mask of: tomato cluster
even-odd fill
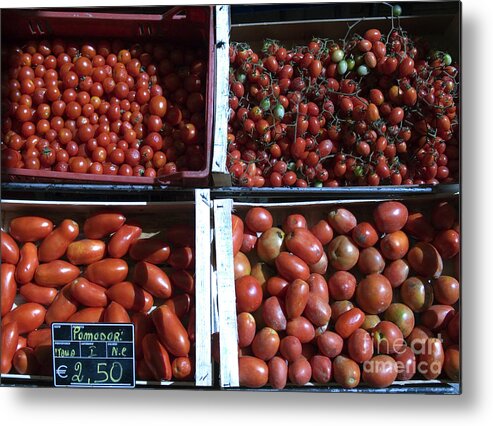
[[[277,40],[266,40],[261,52],[255,52],[246,43],[233,43],[230,48],[230,79],[228,139],[228,169],[236,185],[251,187],[312,186],[397,185],[450,183],[458,180],[459,162],[457,105],[459,100],[458,83],[458,70],[448,53],[431,50],[424,39],[411,39],[398,25],[385,36],[377,28],[338,41],[316,38],[306,45],[287,49]]]
[[[80,173],[153,177],[189,170],[202,170],[205,165],[205,89],[207,66],[205,50],[153,42],[129,45],[121,40],[82,43],[44,40],[39,42],[32,41],[20,47],[11,48],[6,59],[8,66],[2,85],[2,163],[3,167]]]
[[[318,215],[313,212],[308,216],[298,213],[275,216],[283,225],[275,226],[274,217],[265,207],[254,207],[247,211],[243,219],[236,215],[232,216],[234,264],[238,336],[240,385],[254,388],[266,386],[281,389],[288,384],[301,386],[311,381],[323,385],[334,382],[345,388],[353,388],[362,383],[375,387],[388,387],[396,380],[448,378],[453,381],[459,381],[459,284],[452,270],[459,265],[459,231],[456,208],[449,202],[437,203],[429,213],[409,209],[400,202],[390,201],[374,204],[369,217],[365,216],[365,209],[338,207]]]
[[[37,374],[52,375],[51,324],[55,322],[85,322],[134,323],[135,329],[136,377],[143,380],[193,380],[195,368],[191,359],[195,338],[194,277],[194,232],[188,225],[179,225],[151,238],[145,237],[145,230],[119,213],[101,212],[86,218],[80,233],[78,223],[71,219],[65,219],[56,228],[48,218],[29,216],[16,217],[10,222],[9,233],[2,231],[1,242],[1,305],[2,327],[1,350],[1,373]]]

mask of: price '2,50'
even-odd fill
[[[102,377],[99,379],[94,379],[93,383],[118,383],[121,379],[123,375],[123,367],[121,363],[117,361],[111,362],[98,362],[96,365],[96,373]],[[84,382],[83,366],[83,362],[77,362],[74,366],[75,373],[72,377],[72,381],[76,383],[80,383]]]

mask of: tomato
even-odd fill
[[[256,248],[257,248],[257,254],[261,260],[271,264],[276,260],[284,246],[284,242],[285,234],[281,229],[275,227],[267,230],[262,234],[258,240]]]
[[[359,385],[360,379],[361,374],[360,369],[357,363],[341,354],[334,359],[332,364],[334,380],[340,385],[345,388],[353,388]]]
[[[124,281],[111,286],[106,292],[106,296],[112,301],[116,302],[128,310],[147,313],[152,306],[154,301],[152,295],[138,286],[128,281]]]
[[[240,251],[234,258],[233,263],[234,261],[234,276],[235,280],[242,277],[243,276],[250,275],[251,271],[251,266],[250,262],[245,254]]]
[[[160,342],[157,335],[154,333],[150,333],[143,338],[142,343],[144,358],[146,364],[151,372],[154,379],[157,380],[171,380],[173,372],[168,353],[164,347]]]
[[[343,341],[342,337],[338,334],[334,332],[330,331],[326,331],[317,337],[317,345],[320,352],[324,355],[330,358],[334,358],[340,354],[342,350],[343,346]]]
[[[53,223],[49,220],[41,217],[33,216],[24,216],[11,219],[9,230],[9,234],[19,242],[34,242],[42,239],[48,236],[53,229]]]
[[[434,297],[438,303],[446,305],[451,305],[455,304],[458,300],[460,295],[459,282],[455,278],[448,276],[443,275],[436,279],[432,281]]]
[[[312,369],[310,363],[304,358],[300,358],[289,365],[288,375],[290,382],[299,386],[302,386],[309,382],[312,375]]]
[[[290,336],[294,336],[298,338],[301,343],[307,343],[313,340],[315,336],[315,329],[311,323],[305,317],[301,316],[288,321],[286,329],[286,334]]]
[[[251,346],[253,354],[258,358],[267,361],[274,357],[277,352],[279,348],[280,342],[279,336],[276,331],[269,327],[265,327],[256,334]]]
[[[12,367],[12,360],[16,351],[17,346],[19,337],[19,329],[18,325],[16,321],[13,321],[4,325],[2,321],[1,357],[0,370],[2,374],[9,373]]]
[[[19,374],[27,374],[31,375],[36,373],[39,368],[39,364],[34,354],[33,349],[26,347],[18,348],[14,355],[12,359],[12,364],[15,370]]]
[[[86,237],[92,239],[101,239],[114,232],[115,232],[125,223],[126,219],[122,214],[116,213],[98,213],[89,217],[84,223],[83,230]]]
[[[376,273],[374,274],[370,274],[359,283],[356,290],[356,300],[360,308],[365,312],[371,314],[378,314],[385,311],[388,308],[392,301],[392,287],[386,277],[380,274]]]
[[[29,282],[33,279],[36,269],[39,265],[39,261],[38,257],[37,248],[33,243],[29,242],[24,244],[20,251],[20,257],[19,261],[15,270],[15,281],[20,284],[25,284]]]
[[[337,270],[342,270],[347,271],[356,265],[359,257],[359,251],[349,238],[343,235],[339,235],[330,242],[327,248],[327,254],[329,261],[331,267]]]
[[[238,344],[240,348],[244,348],[250,346],[255,336],[256,328],[256,323],[254,318],[251,314],[246,312],[243,312],[237,315],[238,340]]]
[[[58,287],[63,286],[78,277],[80,273],[80,269],[72,264],[62,260],[56,260],[39,265],[36,269],[34,276],[34,280],[36,284],[46,287]]]
[[[268,382],[272,388],[277,389],[282,389],[286,386],[288,375],[288,366],[285,360],[280,357],[276,356],[269,361],[268,366]]]
[[[74,220],[66,219],[57,227],[43,240],[38,249],[39,260],[42,262],[49,262],[60,258],[65,254],[70,244],[79,236],[79,226]]]
[[[241,247],[243,238],[244,228],[244,224],[242,220],[237,216],[236,215],[232,215],[232,219],[233,251],[233,255],[235,256],[239,251]]]
[[[257,310],[260,306],[262,302],[262,289],[258,280],[252,276],[245,276],[236,280],[235,279],[236,302],[237,312],[253,312]]]
[[[445,351],[444,355],[443,370],[448,377],[451,381],[459,382],[460,378],[460,351],[458,345],[449,346]]]
[[[286,248],[305,262],[310,265],[317,263],[321,258],[323,254],[323,248],[321,242],[308,230],[304,228],[296,228],[285,237]]]
[[[373,217],[377,227],[381,232],[388,233],[398,231],[403,228],[407,221],[408,217],[408,210],[402,203],[393,201],[387,201],[379,204],[373,211]]]
[[[275,264],[279,274],[285,278],[289,281],[293,281],[296,279],[300,279],[305,281],[310,277],[310,272],[308,266],[304,261],[294,254],[285,252],[281,252],[275,260]]]
[[[172,289],[170,280],[167,274],[157,266],[151,263],[142,261],[135,264],[134,275],[134,279],[135,283],[141,286],[154,296],[165,299],[169,298],[172,293]]]
[[[360,222],[353,228],[351,236],[356,244],[363,248],[371,247],[371,246],[375,245],[378,240],[378,235],[374,227],[370,223],[366,222]]]
[[[377,324],[373,330],[373,339],[375,350],[379,353],[388,354],[399,353],[404,345],[404,341],[402,332],[398,326],[393,323],[389,321],[382,321]]]
[[[96,284],[92,283],[84,278],[80,277],[72,282],[70,289],[70,293],[73,298],[76,301],[85,306],[92,307],[106,307],[108,303],[108,299],[105,288]]]
[[[436,338],[429,338],[424,342],[422,350],[417,355],[417,371],[427,379],[432,380],[437,378],[441,374],[445,357],[442,343],[440,339]]]
[[[409,247],[409,241],[407,236],[404,232],[400,231],[396,231],[385,235],[380,242],[380,248],[382,253],[385,258],[391,260],[395,260],[403,258],[407,254]]]
[[[11,309],[13,305],[15,298],[17,290],[17,284],[15,278],[15,274],[16,268],[14,265],[1,262],[3,263],[0,265],[1,271],[0,291],[1,297],[1,317],[5,316]]]
[[[453,317],[455,313],[454,307],[447,305],[440,305],[436,304],[429,307],[428,309],[421,313],[420,319],[422,324],[423,325],[432,331],[439,331],[446,328]]]
[[[359,308],[353,308],[338,317],[335,324],[335,329],[338,334],[343,338],[347,338],[356,330],[363,324],[365,315]]]
[[[404,230],[410,235],[422,241],[426,242],[430,242],[434,239],[435,231],[428,218],[420,212],[413,212],[409,214]]]
[[[114,284],[124,281],[126,279],[128,272],[128,265],[124,260],[107,258],[90,264],[86,267],[85,276],[89,281],[107,288]]]
[[[267,364],[262,360],[258,358],[251,356],[243,356],[239,358],[239,385],[251,388],[259,388],[264,386],[267,384],[269,376],[269,372]]]
[[[116,302],[112,301],[105,309],[103,318],[103,322],[116,323],[130,323],[131,321],[129,316],[126,310],[123,306]]]
[[[264,208],[259,207],[255,207],[250,209],[247,213],[245,218],[245,222],[249,229],[255,232],[263,232],[267,230],[272,227],[273,220],[271,214]]]
[[[41,305],[37,303],[32,303],[28,302],[19,306],[5,315],[2,319],[2,328],[12,322],[17,323],[19,334],[26,334],[38,328],[45,321],[46,309]]]
[[[447,229],[449,230],[444,230],[437,234],[434,240],[433,239],[433,244],[443,259],[450,259],[459,253],[460,247],[460,240],[459,233],[452,229]]]
[[[369,247],[361,250],[358,261],[357,265],[360,272],[366,275],[374,273],[382,273],[385,267],[385,261],[379,251],[373,247]]]
[[[387,264],[382,274],[388,279],[391,284],[393,288],[399,287],[407,278],[409,274],[409,265],[405,260],[399,259]]]
[[[409,250],[407,257],[410,266],[420,275],[427,278],[437,278],[441,275],[443,268],[443,262],[439,253],[434,246],[428,243],[419,242]]]
[[[175,356],[187,356],[190,350],[190,341],[186,330],[176,315],[171,310],[168,306],[162,305],[154,310],[151,316],[160,341],[169,352]]]
[[[398,373],[397,365],[394,359],[387,355],[378,355],[363,363],[363,367],[362,380],[370,386],[381,388],[388,387],[396,380]]]

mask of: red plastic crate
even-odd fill
[[[129,39],[133,42],[152,40],[178,40],[182,44],[208,46],[208,68],[206,86],[206,101],[205,118],[206,122],[205,163],[203,170],[181,172],[156,178],[133,176],[99,175],[13,168],[7,169],[1,172],[11,181],[64,182],[71,181],[95,183],[136,184],[158,184],[180,186],[207,186],[209,181],[212,145],[212,132],[214,101],[213,90],[215,65],[214,54],[214,27],[212,6],[177,6],[163,12],[157,12],[153,9],[149,9],[149,13],[142,13],[145,8],[134,8],[141,13],[118,13],[122,10],[115,7],[114,12],[94,12],[88,9],[72,10],[38,10],[30,9],[2,10],[2,39],[4,43],[9,43],[35,39],[71,38],[114,38]]]

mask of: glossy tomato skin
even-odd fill
[[[49,307],[46,313],[46,323],[49,325],[54,322],[62,322],[66,321],[77,311],[79,304],[73,297],[71,293],[71,285],[66,285],[61,289],[52,303]]]
[[[36,358],[34,354],[34,349],[27,347],[18,348],[14,355],[12,360],[12,364],[15,370],[19,374],[27,374],[31,375],[36,373],[39,369],[39,365]]]
[[[157,335],[151,332],[144,337],[142,343],[144,359],[152,374],[155,380],[171,380],[172,376],[172,369],[168,353],[164,347],[160,342]]]
[[[32,281],[37,267],[39,266],[38,251],[36,246],[30,242],[26,242],[20,250],[20,258],[16,268],[15,275],[16,282],[22,285],[31,281]]]
[[[448,305],[454,305],[459,299],[460,294],[459,283],[454,277],[442,275],[438,278],[432,282],[433,288],[434,297],[437,302],[441,304]]]
[[[285,233],[289,233],[291,232],[298,227],[307,228],[307,222],[304,216],[300,214],[291,214],[287,216],[283,222],[282,228]]]
[[[165,299],[169,298],[171,296],[172,292],[171,282],[167,274],[159,267],[151,263],[145,262],[140,262],[135,265],[134,274],[134,279],[135,283],[141,286],[153,295],[153,296]]]
[[[438,278],[441,274],[443,270],[443,261],[437,249],[431,244],[423,242],[417,242],[409,251],[407,255],[407,260],[412,269],[417,272],[417,274],[426,278]]]
[[[330,266],[337,270],[348,271],[351,269],[357,264],[359,256],[359,250],[348,237],[344,235],[340,235],[332,240],[327,247],[327,254]]]
[[[444,358],[443,370],[450,380],[456,382],[460,382],[460,348],[456,345],[448,347],[445,351]]]
[[[167,261],[171,252],[170,246],[162,240],[155,238],[150,238],[148,239],[139,239],[130,245],[129,254],[133,261],[144,261],[155,264],[162,264]]]
[[[374,227],[370,223],[366,222],[359,222],[352,230],[351,235],[355,243],[362,248],[367,248],[373,246],[377,243],[378,239],[378,234]]]
[[[35,349],[39,346],[51,345],[51,328],[42,328],[44,329],[39,329],[31,331],[27,336],[27,346],[33,349]]]
[[[20,305],[11,311],[2,318],[2,327],[6,325],[10,322],[16,322],[18,327],[18,334],[26,334],[38,328],[45,321],[46,309],[42,305],[35,303],[26,303],[21,305]]]
[[[69,244],[67,248],[67,259],[74,265],[88,265],[96,262],[102,260],[106,253],[106,245],[103,240],[83,239]]]
[[[192,269],[194,266],[194,250],[188,246],[183,247],[178,247],[173,249],[168,260],[168,264],[172,267],[176,269]]]
[[[421,212],[413,212],[408,215],[408,218],[406,224],[404,227],[404,231],[410,235],[424,242],[431,242],[434,238],[436,232],[426,216]]]
[[[15,240],[7,233],[2,230],[1,233],[1,258],[2,264],[7,263],[11,264],[16,265],[19,259],[19,248]]]
[[[373,339],[376,352],[382,354],[388,354],[399,353],[399,352],[405,344],[402,332],[397,325],[389,321],[382,321],[377,324],[373,330]]]
[[[89,281],[83,277],[79,277],[71,283],[71,295],[76,301],[85,306],[90,307],[106,307],[108,303],[108,299],[106,293],[106,289],[103,287]]]
[[[289,365],[288,370],[288,374],[290,382],[294,384],[299,386],[303,386],[310,381],[312,374],[312,369],[310,364],[307,359],[303,358],[299,358],[299,359]]]
[[[312,377],[315,382],[322,384],[326,384],[330,382],[332,378],[332,364],[331,359],[327,357],[322,355],[315,355],[310,359],[310,363],[312,372]]]
[[[126,224],[123,224],[113,235],[110,240],[108,244],[108,253],[111,257],[116,258],[120,258],[126,255],[132,243],[133,243],[139,239],[142,233],[142,228],[138,226]]]
[[[237,312],[255,312],[261,305],[263,296],[262,289],[258,280],[252,276],[245,276],[235,281],[236,303]]]
[[[240,250],[242,243],[243,239],[244,227],[244,223],[242,219],[236,215],[232,215],[232,230],[233,252],[234,257]]]
[[[58,293],[58,290],[55,288],[39,286],[35,284],[31,283],[27,283],[20,287],[19,292],[24,298],[28,302],[38,303],[44,306],[49,306],[53,301]],[[3,292],[2,295],[3,298]]]
[[[273,223],[273,219],[271,213],[266,209],[262,207],[255,207],[250,209],[247,213],[245,217],[245,223],[249,229],[255,232],[263,232],[272,227]]]
[[[455,313],[455,309],[449,305],[444,305],[436,304],[431,306],[426,310],[422,312],[420,318],[421,324],[433,331],[436,332],[447,328],[448,324],[451,320]]]
[[[337,300],[348,300],[352,298],[356,289],[356,279],[352,273],[345,271],[337,271],[329,277],[328,283],[329,293],[332,299]]]
[[[460,240],[459,233],[452,229],[444,230],[437,234],[437,235],[433,241],[433,244],[436,248],[440,254],[443,259],[450,259],[459,253],[460,247]]]
[[[342,338],[346,339],[363,324],[365,316],[364,312],[358,308],[353,308],[339,316],[335,324],[335,330]]]
[[[68,322],[78,322],[97,323],[102,321],[104,317],[104,313],[105,309],[102,307],[90,307],[79,310],[75,313],[70,317],[69,316]]]
[[[186,357],[178,357],[173,360],[172,365],[172,370],[173,378],[177,380],[184,380],[191,379],[193,375],[193,367],[190,358]]]
[[[269,377],[268,365],[262,360],[258,358],[251,356],[243,356],[239,358],[239,385],[251,388],[259,388],[264,386],[267,384]]]
[[[338,208],[329,212],[327,221],[334,230],[339,234],[346,234],[350,233],[357,224],[356,217],[348,210],[344,208]]]
[[[310,271],[308,265],[301,259],[297,256],[293,254],[286,252],[281,252],[275,261],[276,267],[280,275],[287,279],[289,281],[293,281],[299,279],[306,281],[310,275]]]
[[[174,313],[182,320],[184,319],[187,314],[189,314],[192,302],[190,295],[183,293],[185,294],[180,294],[176,296],[165,301],[164,304],[169,307],[172,311]]]
[[[258,238],[256,246],[256,251],[259,258],[263,261],[269,264],[273,264],[283,249],[285,244],[285,233],[281,229],[276,227],[273,227],[268,229]]]
[[[328,244],[333,238],[334,232],[332,228],[326,220],[321,220],[310,228],[311,233],[319,240],[322,245]]]
[[[301,343],[307,343],[313,340],[315,336],[315,330],[312,324],[305,317],[301,316],[288,321],[286,329],[286,334],[290,336],[294,336],[298,338]]]
[[[389,233],[397,231],[403,228],[407,221],[408,217],[408,211],[405,205],[399,202],[393,201],[389,201],[378,204],[373,213],[373,217],[378,230],[385,233]]]
[[[316,264],[321,258],[323,254],[323,247],[321,243],[308,229],[302,228],[296,228],[290,233],[286,235],[285,242],[287,249],[309,265]]]
[[[356,298],[358,305],[362,308],[364,312],[371,314],[378,314],[385,311],[388,308],[392,301],[392,287],[386,277],[380,274],[370,274],[358,284],[356,291]]]
[[[285,298],[285,306],[288,319],[292,319],[301,316],[306,306],[308,300],[309,292],[309,286],[304,280],[296,279],[288,286]]]
[[[55,260],[51,262],[39,265],[36,269],[34,279],[36,284],[47,287],[60,287],[72,281],[80,275],[80,269],[72,264],[62,260]]]
[[[388,263],[383,272],[383,274],[389,281],[393,288],[397,288],[401,286],[404,281],[408,278],[409,272],[409,265],[404,259],[398,259],[394,261],[389,263]]]
[[[107,289],[105,294],[110,300],[118,303],[126,309],[131,311],[147,313],[153,305],[154,301],[152,295],[137,285],[128,281],[124,281],[116,284]]]
[[[1,317],[5,316],[11,309],[13,305],[17,291],[17,284],[15,280],[15,270],[16,268],[13,264],[3,263],[0,265],[1,271],[0,294],[1,294]]]
[[[268,361],[275,356],[278,351],[280,344],[280,339],[278,333],[270,327],[264,327],[256,333],[254,340],[252,342],[251,348],[253,353],[256,357],[265,361]]]
[[[241,312],[237,317],[238,339],[238,344],[240,348],[244,348],[250,346],[255,336],[256,330],[256,322],[254,316],[247,312]]]
[[[400,231],[395,231],[395,232],[386,234],[380,242],[380,247],[382,254],[386,259],[391,260],[395,260],[403,258],[407,254],[409,247],[409,240],[407,236],[404,232]]]
[[[333,374],[334,380],[340,385],[345,388],[353,388],[359,385],[361,375],[360,368],[356,362],[342,355],[338,355],[332,362]]]
[[[9,373],[12,367],[12,360],[16,351],[19,335],[19,330],[18,325],[16,321],[12,321],[6,324],[2,324],[1,349],[0,371],[3,374]]]
[[[41,240],[50,234],[53,229],[53,224],[50,220],[36,216],[23,216],[12,219],[10,223],[9,234],[19,242],[33,242]]]
[[[38,249],[38,254],[40,262],[48,262],[59,259],[64,255],[69,245],[79,236],[79,227],[77,223],[70,219],[66,219],[57,227],[43,240]]]
[[[402,333],[404,338],[408,337],[414,328],[415,324],[415,317],[413,312],[407,305],[400,303],[392,303],[384,313],[384,319],[393,323],[398,326]]]
[[[124,260],[108,258],[89,264],[85,272],[85,278],[94,283],[107,288],[114,284],[124,281],[127,277],[128,273],[128,265]]]
[[[104,322],[115,323],[130,323],[131,321],[130,317],[128,313],[124,307],[118,303],[113,300],[105,309],[103,319]]]
[[[418,277],[411,277],[406,279],[400,288],[400,295],[403,302],[412,309],[413,312],[421,312],[426,310],[432,305],[434,300],[433,289],[429,282]]]
[[[363,365],[363,371],[362,378],[364,382],[371,386],[381,388],[388,387],[396,380],[398,372],[397,365],[394,359],[387,355],[376,355],[376,356],[367,361]]]
[[[186,330],[179,319],[168,306],[163,305],[153,310],[152,317],[156,331],[160,341],[169,352],[175,356],[187,356],[190,351],[190,341]]]
[[[126,220],[125,216],[119,213],[97,213],[88,218],[84,223],[83,230],[86,238],[93,239],[101,239],[112,233],[117,231],[124,224]]]

